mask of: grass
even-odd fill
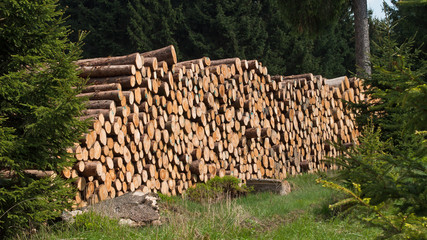
[[[161,202],[162,219],[166,222],[161,226],[152,226],[140,228],[134,228],[122,226],[118,226],[117,221],[90,213],[79,216],[74,224],[57,223],[40,230],[37,234],[30,236],[20,236],[19,239],[374,239],[382,233],[380,229],[366,226],[357,221],[352,221],[351,217],[339,216],[329,210],[327,206],[338,197],[336,192],[329,189],[323,188],[315,183],[316,175],[302,175],[289,180],[294,186],[293,192],[285,196],[281,196],[268,193],[253,194],[234,200],[229,200],[214,204],[201,204],[182,199],[178,197],[166,198]]]

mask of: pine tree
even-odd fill
[[[0,52],[0,171],[10,171],[14,173],[11,178],[0,175],[0,236],[16,234],[16,229],[24,228],[58,216],[64,208],[69,207],[74,189],[65,186],[67,182],[58,177],[53,178],[33,179],[22,171],[28,169],[51,170],[60,173],[63,167],[72,165],[72,158],[66,151],[81,135],[86,125],[77,119],[82,108],[82,101],[75,96],[81,88],[82,82],[77,76],[76,67],[73,63],[79,57],[81,45],[68,41],[68,30],[63,24],[62,12],[57,11],[57,0],[20,1],[4,0],[0,9],[0,41],[2,45]]]
[[[378,41],[374,43],[376,51],[371,58],[373,65],[373,71],[371,76],[365,80],[366,92],[370,96],[370,100],[353,106],[359,114],[357,121],[359,127],[369,129],[361,139],[361,145],[355,148],[356,152],[341,155],[341,164],[345,169],[342,179],[362,185],[362,194],[371,199],[373,204],[379,204],[391,200],[393,204],[406,214],[413,213],[422,216],[426,216],[427,156],[426,138],[427,134],[427,120],[426,101],[427,97],[426,64],[425,59],[419,59],[420,52],[414,50],[414,42],[413,37],[401,44],[396,41],[396,35],[390,21],[383,21],[379,27]],[[421,68],[413,63],[422,64]]]
[[[373,214],[363,219],[383,228],[383,238],[404,239],[426,239],[427,193],[427,100],[426,62],[413,37],[408,38],[402,42],[398,42],[400,32],[395,30],[397,25],[388,17],[383,21],[375,21],[375,40],[373,45],[372,66],[372,75],[363,82],[370,100],[352,106],[358,115],[358,127],[364,130],[359,138],[360,144],[352,148],[346,149],[338,145],[343,154],[333,160],[342,168],[335,177],[343,187],[336,184],[323,183],[351,195],[351,199],[344,200],[337,204],[356,202],[365,207]],[[348,190],[354,186],[358,195],[352,194]],[[359,217],[361,212],[359,208],[356,213]]]
[[[427,9],[427,2],[422,0],[403,0],[399,1],[393,0],[392,2],[394,7],[386,5],[386,10],[390,12],[390,17],[393,22],[397,24],[394,30],[397,35],[397,41],[401,43],[405,41],[409,37],[414,36],[415,45],[420,47],[424,53],[427,53],[427,20],[425,16]]]

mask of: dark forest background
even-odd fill
[[[67,22],[73,31],[71,37],[76,41],[79,31],[89,31],[83,47],[83,58],[122,55],[138,51],[143,52],[163,47],[172,43],[176,48],[179,61],[209,56],[212,60],[230,57],[239,57],[243,59],[257,59],[267,66],[270,74],[295,74],[307,72],[311,72],[329,77],[348,75],[355,71],[354,48],[354,36],[353,17],[351,13],[351,4],[347,3],[347,10],[340,13],[339,20],[328,26],[320,33],[308,33],[294,27],[281,17],[277,1],[273,0],[258,1],[246,0],[231,1],[227,0],[211,1],[207,0],[197,1],[169,0],[152,1],[146,0],[85,0],[81,1],[61,0],[60,2],[69,18]]]

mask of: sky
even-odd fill
[[[373,16],[376,18],[382,19],[385,16],[383,11],[382,10],[382,4],[383,0],[367,0],[368,8],[373,10]],[[390,0],[389,0],[385,0],[390,6],[391,2]]]

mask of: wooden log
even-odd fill
[[[175,66],[179,68],[181,68],[185,66],[187,68],[193,64],[194,64],[198,65],[200,69],[204,69],[205,63],[205,58],[201,58],[197,59],[194,59],[186,61],[176,63]]]
[[[95,176],[99,176],[103,174],[102,163],[99,161],[92,161],[88,162],[85,162],[85,168],[83,172],[82,171],[82,175],[86,177]]]
[[[284,76],[283,79],[284,80],[288,80],[297,79],[304,78],[308,80],[309,81],[313,81],[314,77],[312,73],[305,73],[307,74],[292,75],[288,76]]]
[[[56,175],[57,174],[53,171],[48,170],[48,171],[28,169],[29,170],[22,170],[23,173],[27,175],[29,175],[36,178],[55,177]],[[2,178],[9,179],[14,177],[15,175],[16,177],[16,173],[15,171],[5,170],[0,170],[0,178]]]
[[[173,45],[170,45],[163,48],[147,52],[142,53],[140,54],[144,57],[153,57],[157,58],[157,61],[163,61],[167,62],[167,64],[171,66],[176,63],[177,63],[177,59],[175,49]]]
[[[137,69],[141,69],[143,65],[144,60],[139,53],[132,53],[134,54],[124,55],[126,56],[106,57],[96,58],[77,60],[76,64],[80,66],[91,66],[112,65],[135,65]]]
[[[258,69],[259,67],[259,62],[256,60],[249,60],[247,61],[248,63],[248,68],[249,70],[254,69]]]
[[[169,68],[167,62],[163,61],[158,61],[158,69],[160,69],[164,72],[166,72],[164,73],[168,72]]]
[[[246,137],[250,139],[253,138],[257,138],[261,136],[261,129],[259,128],[248,128],[250,129],[246,129],[245,134]]]
[[[93,92],[105,91],[116,90],[122,90],[122,88],[120,84],[118,83],[109,83],[105,84],[95,85],[86,86],[82,91],[82,93]]]
[[[103,115],[105,119],[109,119],[111,121],[115,116],[115,112],[113,108],[113,110],[109,109],[87,109],[82,111],[83,114],[92,115],[97,115],[101,114]]]
[[[89,77],[93,78],[96,77],[104,77],[125,76],[134,75],[136,74],[136,70],[135,65],[112,65],[108,66],[84,66],[78,69],[80,71],[79,76],[84,78]]]
[[[337,87],[341,87],[342,86],[346,89],[350,88],[350,82],[347,76],[342,76],[340,77],[339,77],[331,79],[325,79],[325,84],[329,86]]]
[[[137,81],[137,77],[132,75],[133,76],[121,76],[111,77],[97,78],[91,77],[87,82],[88,85],[95,85],[114,84],[120,84],[121,87],[125,89],[132,88],[136,86]],[[141,78],[140,82],[142,80]]]
[[[116,105],[114,101],[112,100],[93,100],[85,102],[85,107],[88,109],[107,109],[115,112],[116,110]]]
[[[112,91],[95,92],[89,93],[84,93],[76,95],[78,97],[88,98],[90,100],[112,100],[119,104],[122,106],[126,105],[126,99],[124,96],[122,91],[114,90]]]
[[[158,65],[157,58],[155,57],[145,57],[144,62],[144,66],[146,67],[150,67],[153,71],[154,69],[154,71],[158,69]]]
[[[194,160],[196,161],[192,161],[192,163],[190,165],[190,170],[193,174],[200,175],[204,173],[205,166],[204,161],[200,160]]]
[[[135,100],[134,93],[133,91],[122,91],[122,94],[125,99],[126,99],[128,104],[131,105],[133,104]]]
[[[109,195],[108,196],[108,191],[106,186],[105,184],[101,184],[101,186],[100,184],[96,191],[99,199],[101,201],[103,201],[107,199]]]
[[[79,191],[83,191],[86,187],[86,179],[83,177],[78,177],[75,182],[75,184],[77,188]]]
[[[211,66],[224,64],[228,65],[229,64],[234,64],[236,66],[241,66],[241,60],[238,58],[226,58],[228,59],[211,60]]]

